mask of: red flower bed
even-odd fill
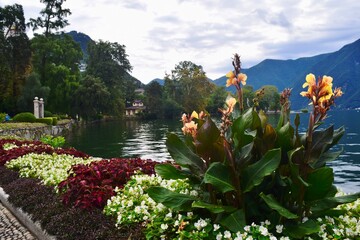
[[[54,149],[52,146],[45,144],[39,141],[22,141],[18,140],[0,139],[0,166],[4,165],[8,161],[12,160],[30,153],[35,153],[39,154],[44,153],[50,154],[54,153],[61,154],[66,154],[71,155],[75,157],[87,158],[90,156],[73,148],[69,148],[65,149],[59,148]],[[3,150],[3,145],[7,143],[11,143],[16,145],[19,147],[8,150]],[[32,146],[22,146],[26,144]]]
[[[142,173],[151,175],[155,173],[154,166],[158,163],[150,160],[141,160],[140,158],[132,159],[124,159],[115,158],[108,160],[104,160],[93,162],[89,165],[80,164],[72,166],[73,173],[65,180],[58,185],[60,192],[63,193],[62,197],[64,204],[74,204],[75,207],[86,208],[84,209],[98,208],[102,209],[105,205],[108,199],[115,194],[114,188],[117,187],[122,188],[124,185],[136,171],[141,171]]]

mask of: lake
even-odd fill
[[[156,120],[152,121],[132,120],[125,120],[121,121],[98,122],[75,130],[67,137],[67,144],[91,155],[104,158],[121,157],[139,157],[143,159],[151,159],[157,161],[165,161],[171,159],[165,146],[166,136],[168,132],[174,132],[181,134],[182,123],[178,120]],[[330,111],[324,127],[333,123],[336,128],[344,126],[346,130],[344,135],[335,150],[343,148],[343,152],[338,159],[329,164],[334,168],[336,185],[346,192],[355,192],[360,191],[360,111]],[[308,121],[308,114],[300,114],[301,119],[300,132],[305,132]],[[269,116],[269,123],[276,124],[279,115],[273,114]],[[292,118],[296,115],[292,114]]]

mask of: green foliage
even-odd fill
[[[19,122],[36,122],[36,118],[33,113],[29,112],[24,112],[16,114],[13,118],[14,121]]]
[[[90,119],[95,119],[100,114],[109,110],[108,102],[111,101],[110,93],[104,83],[98,78],[88,75],[87,75],[81,80],[79,88],[75,91],[75,102],[76,112],[82,117],[87,120]]]
[[[63,28],[68,25],[69,25],[67,20],[64,18],[72,13],[69,9],[64,9],[62,6],[65,0],[41,0],[41,2],[45,4],[45,8],[41,10],[40,14],[42,15],[36,19],[31,18],[29,23],[28,25],[32,27],[33,30],[36,30],[40,28],[44,28],[44,35],[47,37],[54,30],[62,29]]]
[[[48,124],[46,125],[53,125],[53,118],[51,117],[43,117],[45,118],[40,118],[36,119],[36,122]]]
[[[56,126],[58,122],[58,118],[56,116],[52,117],[53,122],[52,120],[52,125]]]
[[[5,120],[5,118],[7,114],[5,113],[0,113],[0,122],[4,122]]]
[[[22,93],[22,89],[23,87],[30,68],[30,60],[31,56],[30,41],[26,34],[25,18],[22,5],[17,4],[12,5],[8,5],[4,7],[0,7],[0,84],[0,110],[12,114],[21,111],[17,106],[17,102]]]
[[[174,210],[192,211],[213,219],[223,227],[233,232],[241,231],[246,224],[268,220],[284,225],[288,235],[294,238],[303,238],[319,231],[320,225],[316,220],[319,216],[324,217],[329,210],[341,204],[355,201],[360,195],[359,193],[342,197],[335,196],[334,177],[332,169],[326,166],[326,162],[334,159],[340,152],[330,152],[331,147],[335,145],[344,133],[344,128],[334,130],[333,126],[312,132],[312,140],[311,145],[307,144],[305,136],[301,136],[291,125],[287,120],[287,112],[283,111],[277,129],[267,123],[266,117],[262,111],[257,112],[255,108],[250,108],[237,118],[231,119],[232,125],[223,135],[224,122],[219,130],[209,116],[202,119],[193,119],[197,124],[196,135],[186,135],[183,141],[173,133],[169,134],[166,143],[170,154],[180,168],[171,167],[166,165],[156,168],[156,172],[165,178],[190,178],[192,186],[199,186],[204,193],[196,197],[184,196],[159,187],[150,187],[147,192],[155,200]],[[296,126],[300,120],[296,117]],[[309,221],[302,221],[305,216]]]
[[[55,148],[58,148],[64,146],[65,142],[65,138],[61,136],[59,136],[55,137],[50,135],[47,135],[42,137],[41,136],[40,141],[46,144],[48,144]]]
[[[47,110],[45,110],[44,113],[44,117],[52,117],[53,115],[53,113]]]

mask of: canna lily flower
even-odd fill
[[[240,82],[243,84],[241,85],[246,85],[247,75],[242,73],[239,73],[237,78],[238,82]]]
[[[197,125],[194,121],[190,121],[190,122],[185,123],[183,128],[182,129],[182,130],[185,135],[187,134],[191,134],[195,139],[197,132]]]
[[[236,103],[236,99],[232,97],[228,97],[226,101],[226,105],[228,106],[228,111],[230,114],[233,110]]]
[[[199,116],[197,112],[195,111],[193,111],[191,115],[190,119],[197,118],[195,119],[199,119]]]
[[[226,83],[226,87],[228,87],[232,85],[239,85],[241,83],[242,85],[246,85],[247,75],[242,73],[239,73],[236,77],[233,71],[231,71],[227,73],[226,76],[228,78]]]
[[[306,82],[303,84],[303,88],[308,86],[308,90],[299,94],[310,99],[311,100],[310,104],[314,105],[314,113],[319,116],[317,121],[325,119],[327,112],[334,103],[334,99],[343,95],[341,88],[337,88],[333,91],[332,87],[333,85],[333,78],[325,75],[321,78],[319,78],[317,82],[314,75],[310,73],[306,77]]]

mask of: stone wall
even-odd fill
[[[71,121],[64,124],[59,124],[55,126],[46,126],[35,128],[13,129],[0,129],[0,136],[15,136],[23,138],[30,139],[39,140],[42,136],[47,135],[58,136],[62,136],[68,133],[72,128],[75,123],[76,125],[75,121]]]

